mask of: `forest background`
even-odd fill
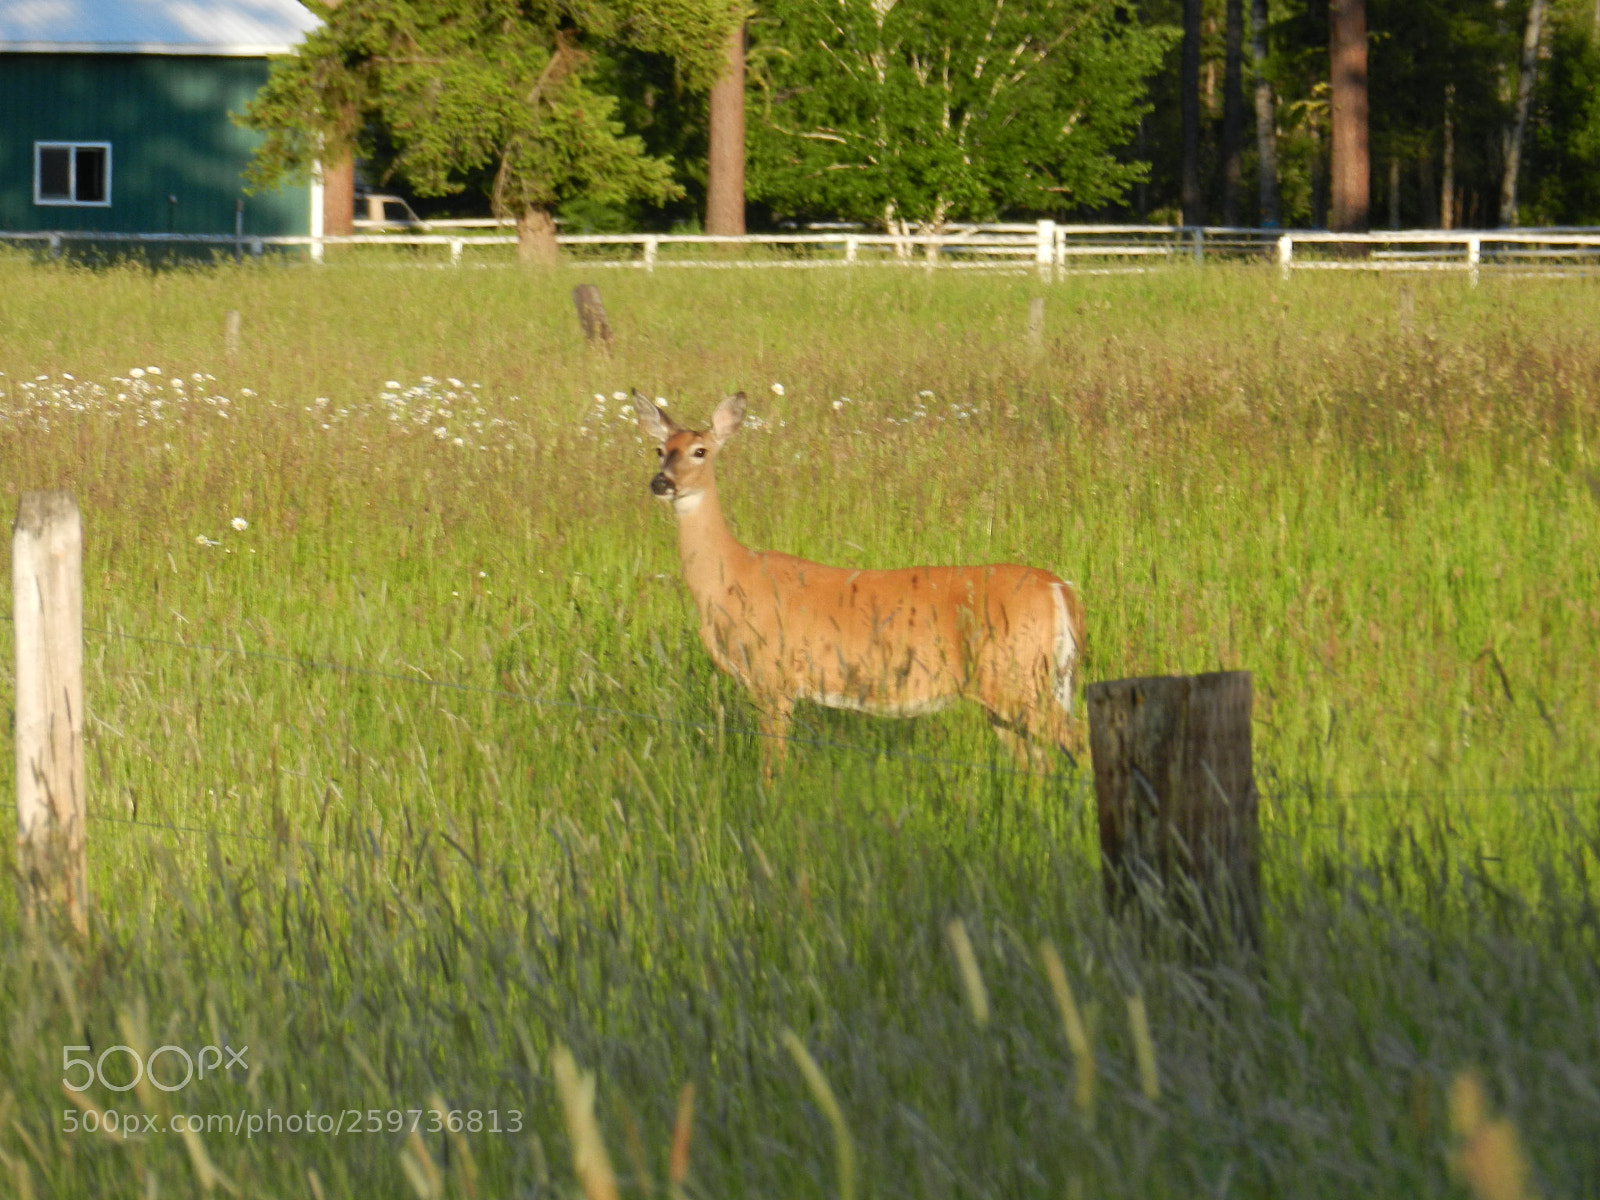
[[[254,181],[264,187],[353,155],[367,184],[412,195],[424,215],[498,214],[517,220],[532,258],[555,253],[554,233],[641,230],[736,233],[788,223],[850,221],[892,229],[939,229],[954,221],[1040,219],[1344,228],[1586,225],[1600,219],[1600,10],[1595,0],[920,0],[352,0],[310,2],[326,24],[293,59],[284,59],[243,121],[267,133]]]

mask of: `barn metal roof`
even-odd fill
[[[0,0],[0,52],[198,55],[252,57],[288,53],[319,20],[296,0]]]

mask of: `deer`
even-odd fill
[[[727,527],[717,488],[714,462],[744,420],[747,400],[741,391],[719,402],[705,430],[685,429],[637,390],[632,396],[638,424],[658,445],[659,469],[650,482],[652,495],[671,504],[676,520],[683,579],[697,611],[699,636],[715,665],[744,687],[757,710],[765,780],[784,764],[794,707],[798,701],[896,718],[933,713],[966,699],[983,706],[997,735],[1025,768],[1037,765],[1043,745],[1059,747],[1074,763],[1084,741],[1072,711],[1076,667],[1085,642],[1084,609],[1074,585],[1043,569],[1015,564],[859,569],[823,565],[781,552],[746,549]]]

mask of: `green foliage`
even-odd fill
[[[639,137],[627,134],[618,116],[618,97],[594,85],[598,61],[623,48],[670,55],[689,87],[710,86],[725,29],[743,13],[722,0],[638,0],[569,4],[554,0],[351,0],[318,10],[323,22],[297,55],[275,62],[271,78],[241,120],[268,135],[253,167],[252,183],[261,188],[305,169],[316,158],[350,146],[423,195],[449,195],[473,184],[489,193],[496,212],[517,215],[581,197],[594,204],[618,204],[637,197],[660,203],[679,193],[667,161],[648,155]]]
[[[907,221],[936,226],[949,219],[989,219],[1001,212],[1065,213],[1114,201],[1144,172],[1143,164],[1120,161],[1117,152],[1146,108],[1144,86],[1171,35],[1133,23],[1122,0],[1051,0],[1019,6],[997,0],[776,0],[764,6],[755,25],[761,90],[751,136],[751,193],[784,213],[818,213],[875,221]]]

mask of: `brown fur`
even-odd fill
[[[652,482],[652,491],[675,504],[684,577],[698,612],[700,637],[717,665],[745,685],[756,705],[768,740],[763,764],[767,775],[784,756],[793,706],[797,699],[888,715],[915,715],[964,698],[986,707],[997,730],[1020,756],[1027,757],[1021,735],[1075,752],[1082,741],[1069,707],[1077,656],[1084,644],[1084,612],[1074,587],[1046,571],[1016,564],[864,570],[827,566],[777,552],[749,550],[734,539],[723,518],[712,465],[718,451],[743,420],[743,393],[719,404],[708,432],[681,429],[643,397],[634,395],[641,426],[660,442],[661,471]],[[1064,610],[1071,641],[1064,663],[1057,663],[1058,616]],[[1066,706],[1057,701],[1058,682],[1068,699]]]

